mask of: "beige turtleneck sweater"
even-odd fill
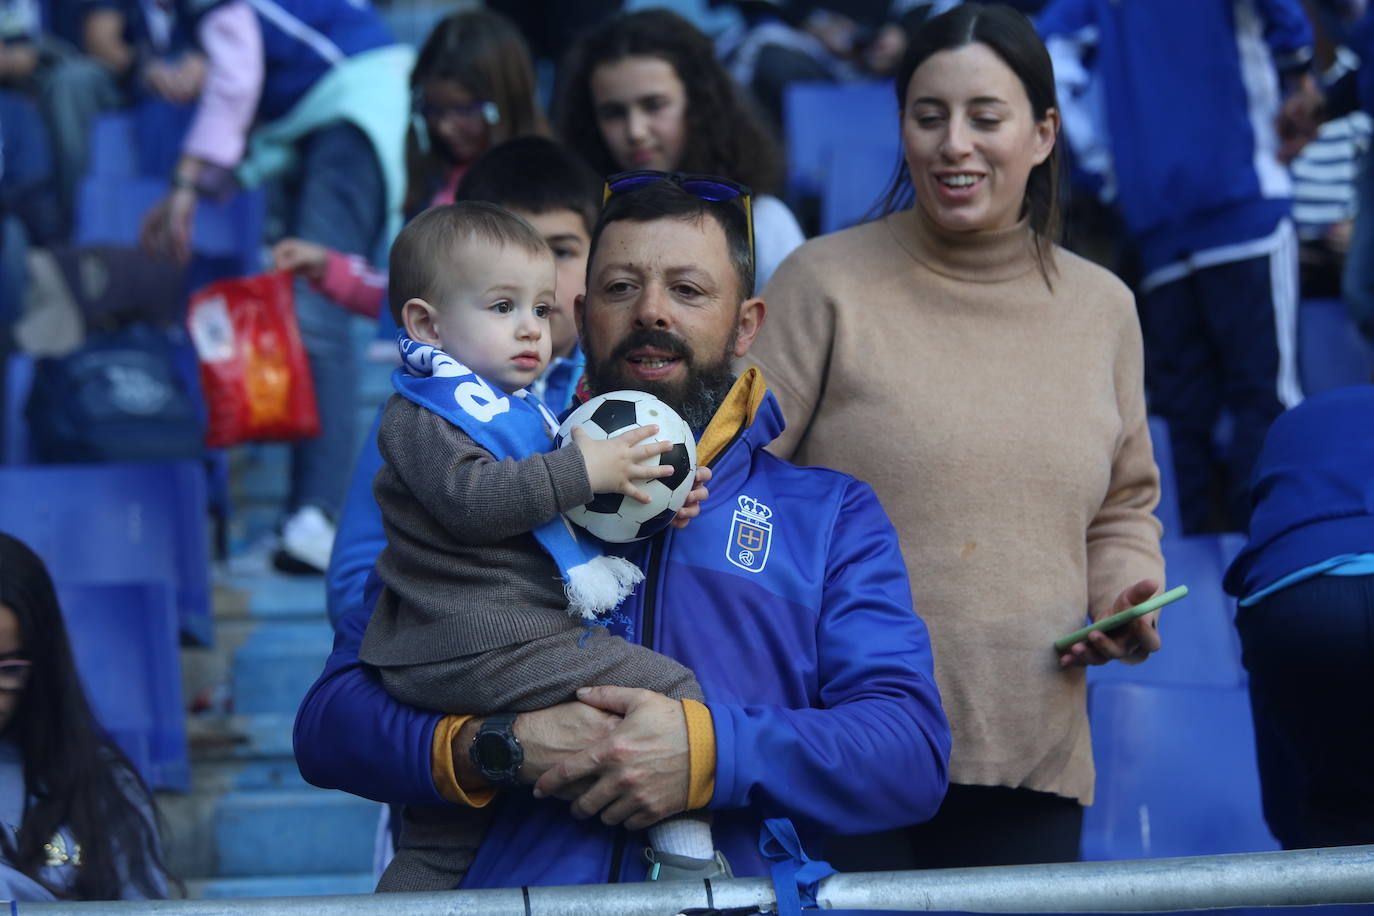
[[[830,466],[871,482],[899,532],[917,606],[931,633],[936,675],[953,732],[951,780],[956,783],[1030,788],[1092,802],[1093,776],[1083,668],[1060,669],[1051,642],[1111,606],[1122,589],[1144,578],[1163,579],[1159,524],[1151,514],[1159,492],[1143,399],[1141,338],[1132,295],[1114,275],[1064,250],[1055,248],[1049,286],[1038,268],[1026,223],[1005,231],[955,235],[930,224],[919,207],[807,243],[782,264],[764,291],[768,320],[750,355],[781,402],[788,427],[772,449],[798,463]]]

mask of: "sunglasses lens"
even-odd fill
[[[689,193],[702,199],[712,201],[722,201],[735,199],[741,195],[741,190],[719,182],[697,179],[682,182],[682,188]]]
[[[609,183],[610,189],[617,194],[648,184],[664,180],[664,176],[651,174],[634,174],[615,179]]]

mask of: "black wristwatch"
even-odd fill
[[[493,785],[508,786],[515,785],[524,759],[523,749],[513,733],[513,726],[517,716],[513,712],[486,717],[473,740],[470,750],[471,759],[484,778]]]

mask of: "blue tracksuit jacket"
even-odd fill
[[[1270,234],[1291,209],[1291,179],[1276,157],[1277,138],[1274,123],[1280,105],[1278,69],[1303,66],[1311,57],[1312,33],[1300,0],[1050,0],[1035,22],[1045,38],[1063,37],[1097,49],[1092,68],[1102,81],[1109,137],[1123,218],[1130,233],[1139,243],[1146,273],[1197,253],[1260,239]]]
[[[746,419],[712,464],[711,497],[687,529],[669,531],[624,551],[646,571],[646,580],[623,607],[637,640],[690,666],[703,687],[715,729],[714,837],[739,877],[768,874],[757,845],[763,818],[789,816],[812,851],[818,834],[871,832],[916,823],[933,816],[946,790],[950,732],[938,698],[926,628],[914,612],[897,536],[869,486],[837,471],[793,466],[763,450],[782,429],[781,410],[759,380],[753,397],[742,382],[731,397]],[[341,619],[334,651],[298,713],[294,746],[303,776],[318,785],[395,803],[444,804],[430,777],[430,740],[439,715],[404,707],[387,697],[377,678],[356,657],[367,614],[360,608]],[[463,887],[503,887],[643,880],[642,836],[569,817],[566,803],[509,790]]]
[[[1254,469],[1251,489],[1253,505],[1247,544],[1233,562],[1222,581],[1227,592],[1238,597],[1249,595],[1300,569],[1342,554],[1374,553],[1374,385],[1364,384],[1329,390],[1313,396],[1278,417],[1270,429]]]
[[[394,39],[371,4],[362,0],[246,0],[258,18],[262,31],[265,76],[258,112],[258,121],[270,122],[286,114],[327,71],[349,57],[394,43]],[[231,0],[177,0],[177,17],[189,34],[195,34],[200,18]]]

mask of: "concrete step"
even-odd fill
[[[186,882],[188,897],[194,899],[218,899],[366,894],[373,893],[377,880],[371,871],[352,874],[339,874],[199,879]]]
[[[234,654],[230,680],[233,711],[236,715],[281,714],[294,715],[307,691],[319,675],[332,646],[333,635],[326,623],[313,624],[277,624],[258,627]]]
[[[326,874],[356,874],[371,869],[380,804],[335,791],[309,789],[301,790],[235,792],[220,797],[214,811],[213,841],[217,859],[215,877],[287,876]]]
[[[271,762],[295,760],[291,740],[296,709],[288,711],[247,715],[209,716],[197,716],[188,718],[188,730],[193,766],[203,763],[232,761],[241,762],[252,761]],[[196,776],[193,771],[193,791]]]
[[[324,576],[289,575],[266,570],[251,572],[233,572],[221,570],[214,577],[214,605],[216,622],[238,618],[251,618],[265,620],[315,619],[326,620]]]
[[[230,495],[236,511],[245,504],[262,503],[283,504],[287,496],[289,473],[289,446],[283,443],[252,443],[235,447],[229,451],[229,467]]]

